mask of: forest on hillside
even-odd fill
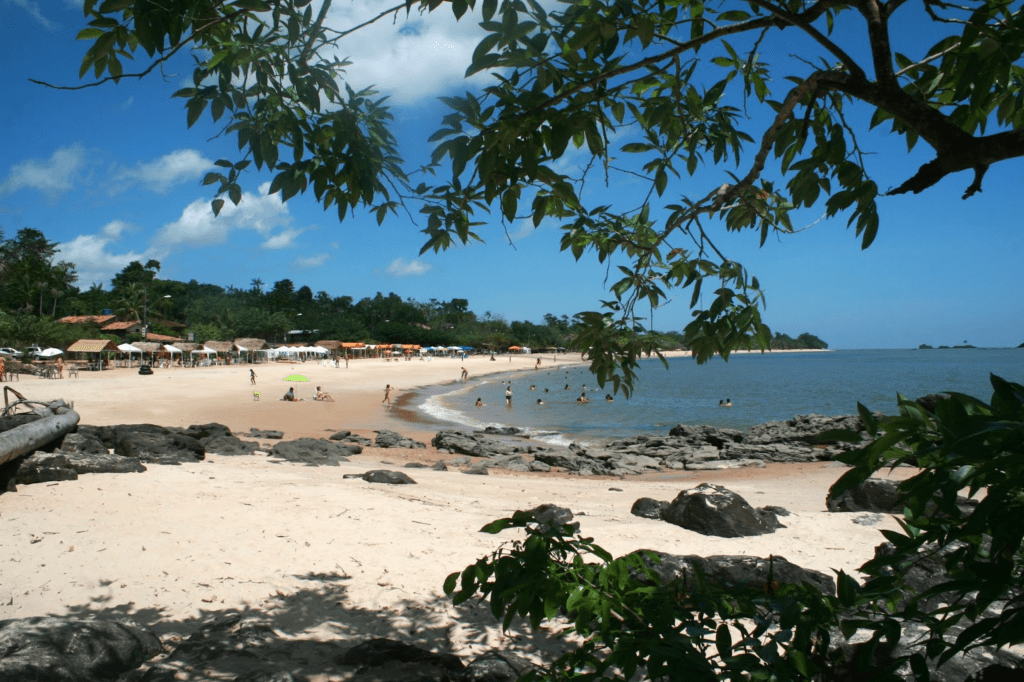
[[[66,347],[80,338],[109,338],[120,341],[120,337],[103,333],[97,325],[63,324],[56,321],[67,316],[101,315],[107,310],[124,320],[147,320],[150,332],[174,336],[192,334],[195,341],[228,340],[243,337],[263,338],[270,342],[332,340],[429,345],[459,345],[503,351],[512,345],[577,350],[574,345],[579,320],[563,315],[545,314],[540,322],[509,321],[499,312],[486,311],[481,315],[471,310],[468,298],[420,301],[390,293],[355,300],[352,296],[317,291],[286,278],[269,284],[255,277],[246,289],[158,278],[161,263],[132,261],[112,278],[110,290],[96,283],[85,289],[78,288],[75,263],[56,260],[60,244],[47,240],[39,230],[24,227],[11,239],[0,238],[0,345],[21,347],[33,344]],[[827,343],[806,332],[795,339],[777,332],[772,339],[772,349],[827,348]],[[652,332],[662,349],[683,348],[681,332]],[[141,334],[129,334],[127,341],[141,340]]]

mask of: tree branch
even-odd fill
[[[1015,130],[978,138],[969,136],[959,144],[947,150],[939,152],[935,159],[923,165],[915,175],[898,187],[887,192],[887,196],[908,193],[918,193],[935,185],[947,175],[969,169],[974,170],[975,178],[961,198],[966,199],[981,191],[981,185],[984,174],[989,166],[1000,161],[1024,156],[1024,130]]]
[[[310,30],[310,36],[298,60],[300,64],[305,64],[316,38],[319,33],[326,16],[331,6],[332,0],[324,0],[317,18]]]
[[[883,8],[879,6],[878,0],[860,0],[856,5],[858,9],[867,22],[868,34],[876,80],[881,86],[887,89],[900,88],[893,70],[892,54],[886,17]]]

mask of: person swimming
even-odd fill
[[[543,400],[539,398],[538,398],[536,402],[538,405],[542,405],[545,404]]]
[[[588,403],[590,402],[585,393],[583,393],[578,397],[576,402],[581,403]]]
[[[536,390],[536,386],[531,384],[529,388],[530,391],[534,391]]]
[[[605,398],[606,402],[613,402],[614,400],[613,396],[610,394],[606,394]]]
[[[477,407],[481,407],[483,406],[482,399],[479,397],[478,397],[475,403],[476,408]]]
[[[733,405],[730,398],[727,398],[724,406],[727,407],[732,407]]]
[[[567,383],[565,386],[564,390],[570,390],[570,385]]]

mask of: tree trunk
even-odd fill
[[[72,409],[68,411],[13,428],[0,434],[0,465],[23,455],[31,453],[53,441],[64,436],[75,429],[80,420],[80,415]]]

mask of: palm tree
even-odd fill
[[[251,282],[251,290],[259,296],[262,292],[262,287],[265,283],[259,278],[254,278]]]
[[[122,295],[118,303],[117,315],[139,322],[142,318],[142,312],[145,304],[146,296],[145,288],[135,282],[122,287]]]

